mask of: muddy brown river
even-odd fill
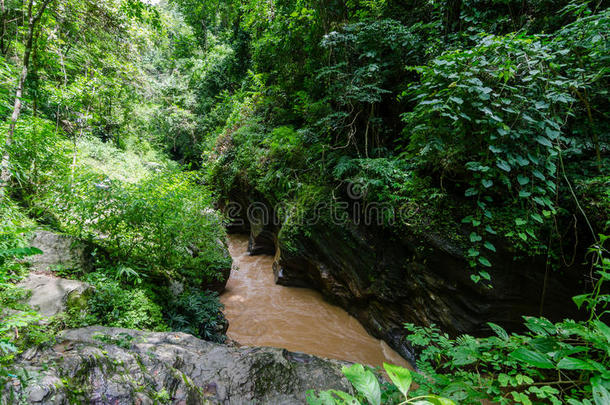
[[[275,284],[272,267],[273,256],[249,256],[247,249],[248,240],[245,236],[229,235],[229,249],[234,262],[240,270],[233,271],[221,299],[225,307],[225,314],[230,324],[227,336],[243,345],[278,347],[328,358],[357,362],[374,366],[381,366],[383,362],[401,365],[407,367],[408,363],[384,342],[369,335],[358,321],[341,308],[327,303],[317,291],[300,288],[284,287]]]

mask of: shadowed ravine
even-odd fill
[[[407,366],[407,362],[384,342],[374,338],[367,333],[358,321],[342,309],[326,302],[318,292],[306,289],[279,286],[275,284],[272,268],[273,258],[269,256],[250,256],[247,251],[247,236],[229,235],[230,253],[239,270],[233,271],[221,300],[225,307],[225,314],[230,323],[228,336],[243,345],[270,346],[317,355],[323,357],[362,363],[380,367],[385,362]]]

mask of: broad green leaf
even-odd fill
[[[356,398],[349,394],[345,392],[337,390],[332,390],[331,392],[335,395],[343,400],[342,405],[361,405],[359,401]]]
[[[484,244],[485,247],[489,250],[493,252],[496,252],[496,248],[495,247],[491,242],[487,241],[485,241]]]
[[[478,242],[482,240],[482,237],[476,233],[474,232],[472,232],[469,237],[471,242],[474,243]]]
[[[507,172],[510,172],[511,170],[511,168],[509,164],[502,160],[499,160],[496,165],[501,169]]]
[[[355,364],[350,367],[343,367],[342,371],[346,377],[352,384],[358,392],[362,394],[368,401],[370,405],[380,405],[381,399],[381,394],[379,382],[371,371],[367,370],[360,364]]]
[[[487,325],[492,328],[492,329],[496,334],[497,335],[504,340],[508,340],[509,336],[505,329],[498,325],[490,322],[488,322]]]
[[[583,295],[579,295],[572,297],[572,299],[575,303],[578,309],[580,309],[583,303],[589,299],[590,294],[581,294]]]
[[[481,256],[481,257],[478,258],[478,261],[483,265],[487,267],[491,267],[491,264],[487,258]]]
[[[535,367],[540,368],[548,369],[555,368],[554,364],[548,356],[540,353],[536,352],[523,348],[519,348],[509,354],[509,356],[519,361]]]
[[[522,175],[518,175],[517,179],[519,183],[519,184],[523,186],[528,184],[530,181],[531,180],[527,177]]]
[[[547,147],[551,147],[553,146],[551,142],[548,138],[542,136],[538,136],[536,139],[537,142],[542,145]]]
[[[470,188],[465,191],[465,196],[468,197],[474,196],[478,194],[478,191],[474,188]]]
[[[575,358],[565,357],[557,364],[558,368],[562,369],[573,370],[588,370],[593,371],[597,369],[593,364],[586,361]]]
[[[610,393],[605,387],[602,383],[602,379],[599,377],[594,377],[591,381],[592,386],[593,390],[593,398],[596,405],[606,405],[610,404]]]
[[[527,198],[531,196],[531,192],[524,190],[520,190],[519,193],[519,197],[523,198]]]
[[[547,127],[545,130],[546,135],[551,139],[554,140],[558,138],[560,134],[560,132],[552,129],[553,128]]]
[[[412,378],[410,370],[396,365],[391,365],[384,362],[383,365],[388,375],[394,384],[405,397],[406,397],[409,391],[412,382]]]
[[[483,178],[482,183],[485,188],[489,188],[493,185],[493,181],[492,180],[484,179]]]
[[[600,320],[597,320],[593,322],[596,327],[604,336],[609,343],[610,343],[610,327]]]

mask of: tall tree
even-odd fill
[[[34,35],[39,22],[48,6],[54,0],[43,0],[38,7],[38,11],[34,13],[34,4],[35,0],[28,0],[27,7],[27,19],[28,23],[27,32],[25,39],[25,48],[24,52],[21,72],[15,95],[14,105],[9,127],[5,137],[5,145],[1,163],[0,182],[0,197],[3,197],[11,177],[10,164],[10,148],[12,144],[16,124],[19,118],[22,107],[22,96],[25,83],[28,73],[30,58],[32,52]]]

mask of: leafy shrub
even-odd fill
[[[95,288],[95,293],[88,299],[87,304],[89,312],[86,319],[81,321],[85,324],[91,324],[95,323],[107,326],[160,331],[168,330],[164,320],[161,307],[155,302],[151,292],[147,289],[136,287],[128,288],[103,274],[93,273],[86,278]]]
[[[344,366],[342,372],[355,388],[357,397],[341,391],[335,390],[323,391],[317,396],[311,391],[307,391],[307,401],[309,405],[359,405],[364,402],[370,405],[390,404],[439,405],[456,405],[452,400],[435,395],[427,394],[409,397],[409,393],[413,380],[412,373],[407,369],[397,366],[384,363],[384,369],[394,385],[387,387],[386,383],[383,391],[375,374],[358,363],[350,367]],[[391,396],[397,390],[401,395]]]
[[[24,348],[24,341],[28,339],[28,330],[34,331],[36,323],[40,320],[40,316],[23,302],[28,296],[29,292],[14,284],[22,279],[27,270],[19,260],[29,256],[41,253],[38,249],[27,247],[29,231],[32,227],[32,223],[13,202],[3,197],[0,201],[0,386],[4,375],[3,365],[7,363]]]
[[[31,198],[35,195],[45,193],[50,187],[54,187],[59,179],[68,177],[70,166],[70,153],[72,149],[69,143],[57,129],[53,122],[42,118],[24,116],[16,125],[13,142],[10,149],[11,161],[10,169],[12,173],[13,181],[23,197]],[[8,123],[2,123],[0,127],[3,133],[7,131]]]
[[[608,73],[601,63],[608,58],[609,48],[600,37],[610,28],[610,13],[606,10],[598,15],[580,19],[552,36],[528,36],[517,33],[501,36],[488,35],[481,38],[479,45],[465,50],[448,51],[426,66],[414,68],[421,76],[421,83],[412,85],[409,93],[417,103],[413,111],[402,115],[406,124],[405,135],[410,143],[409,157],[417,157],[421,170],[436,172],[439,176],[452,178],[476,204],[476,213],[463,219],[474,228],[470,237],[474,246],[470,253],[471,262],[487,268],[492,264],[485,256],[496,249],[489,240],[496,232],[491,225],[497,211],[493,206],[518,207],[510,214],[515,225],[509,224],[505,236],[529,243],[536,253],[547,247],[538,240],[538,229],[549,220],[559,209],[554,198],[564,178],[563,156],[584,153],[586,149],[596,151],[598,164],[601,171],[599,126],[590,115],[585,119],[592,103],[598,106],[606,93]],[[485,271],[480,276],[490,277]]]
[[[122,183],[99,179],[96,175],[86,174],[80,176],[72,194],[68,196],[61,194],[55,196],[57,203],[54,208],[68,232],[84,238],[93,238],[110,252],[111,259],[137,272],[157,276],[161,274],[186,280],[194,285],[216,280],[221,276],[220,270],[231,265],[222,242],[223,233],[221,221],[211,209],[211,199],[207,190],[198,184],[195,173],[182,173],[176,172],[148,177],[136,184]]]
[[[483,399],[501,404],[521,403],[584,404],[606,405],[610,399],[610,370],[608,366],[608,354],[610,350],[610,328],[605,322],[610,295],[604,293],[604,285],[610,278],[610,262],[607,249],[603,246],[610,238],[600,235],[600,241],[591,249],[598,282],[592,293],[574,297],[576,305],[587,308],[591,315],[589,321],[581,322],[570,320],[554,323],[544,318],[526,317],[524,325],[529,332],[521,334],[515,333],[509,334],[498,325],[488,324],[497,336],[478,338],[466,335],[452,339],[434,327],[424,328],[408,324],[407,328],[411,333],[408,338],[412,345],[422,349],[417,364],[422,373],[413,376],[419,387],[417,393],[434,393],[448,397],[462,404],[480,404]]]
[[[222,332],[226,321],[222,312],[223,307],[218,298],[217,292],[203,291],[193,288],[184,291],[178,295],[170,298],[166,310],[169,325],[171,329],[188,333],[206,340],[220,343],[224,341],[225,337]]]

